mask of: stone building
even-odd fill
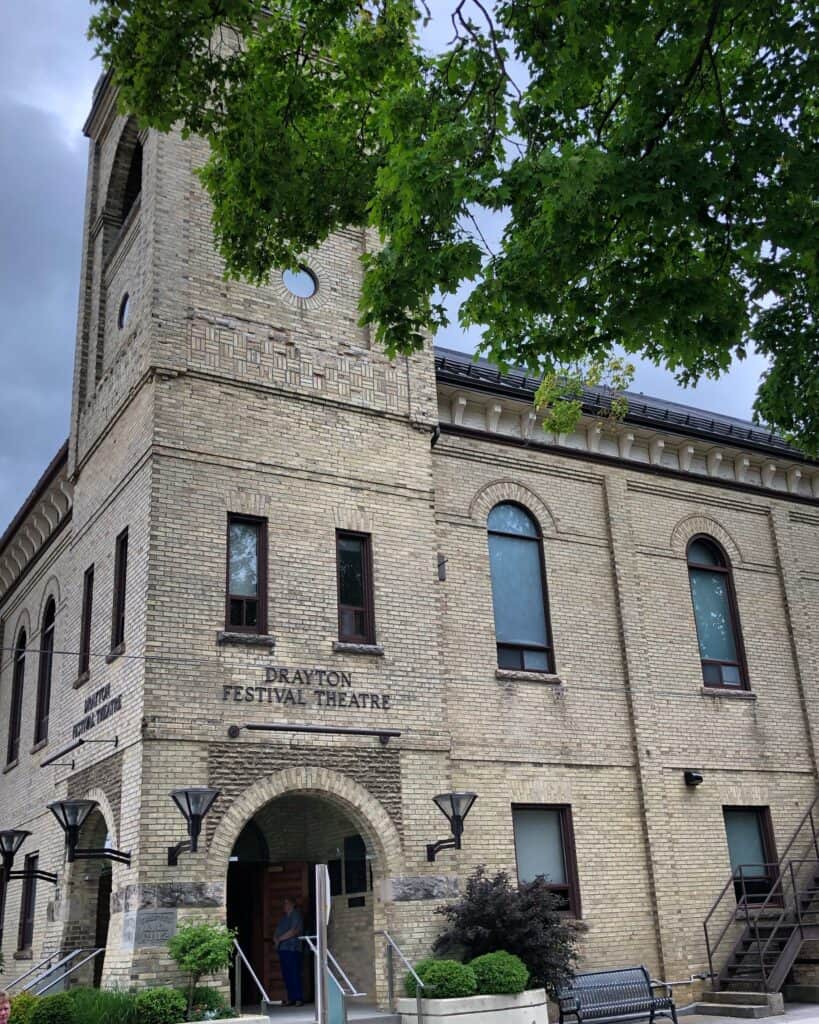
[[[70,436],[0,541],[0,615],[2,622],[0,828],[28,831],[13,866],[56,874],[56,878],[7,882],[2,946],[7,981],[56,951],[100,945],[95,980],[127,986],[175,977],[162,944],[180,921],[204,918],[232,923],[272,995],[280,986],[270,935],[284,893],[310,904],[310,864],[328,861],[334,893],[330,945],[360,990],[385,1000],[385,928],[410,958],[426,952],[439,927],[433,911],[479,863],[524,879],[546,872],[570,915],[584,919],[584,965],[648,964],[654,976],[678,980],[708,969],[702,921],[722,890],[715,931],[735,916],[732,866],[778,861],[816,796],[819,675],[819,466],[759,427],[635,395],[625,422],[611,426],[600,413],[606,396],[586,393],[582,426],[570,436],[546,437],[531,406],[535,381],[432,346],[410,358],[387,359],[356,320],[365,233],[345,230],[308,258],[306,271],[259,288],[225,280],[212,242],[209,205],[192,172],[207,156],[202,142],[143,131],[116,111],[112,86],[102,79],[88,119],[89,164]],[[46,804],[67,798],[96,800],[79,845],[128,852],[131,861],[66,860],[64,835]],[[221,792],[205,819],[199,849],[169,866],[168,849],[187,835],[171,789],[210,786]],[[449,833],[432,796],[447,791],[475,791],[460,850],[446,849],[428,863],[425,846]],[[778,882],[776,866],[745,870],[748,891],[761,901]],[[731,928],[713,966],[721,970],[734,937]]]

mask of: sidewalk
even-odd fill
[[[785,1014],[761,1019],[772,1024],[819,1024],[819,1005],[810,1004],[786,1004]],[[708,1016],[695,1013],[685,1013],[680,1015],[680,1024],[738,1024],[741,1018],[725,1016],[708,1015]]]

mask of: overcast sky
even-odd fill
[[[68,433],[79,276],[87,146],[81,131],[99,69],[84,33],[91,8],[87,0],[5,0],[3,33],[0,37],[0,347],[0,532],[9,522]],[[749,417],[762,362],[752,357],[718,382],[705,381],[693,392],[679,388],[668,373],[648,365],[639,367],[635,390],[742,417]],[[453,347],[470,348],[470,339],[454,328],[436,340]]]

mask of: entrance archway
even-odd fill
[[[102,859],[76,860],[71,866],[69,882],[68,910],[63,939],[64,949],[97,948],[106,949],[108,938],[112,884],[112,867],[110,862]],[[112,845],[106,820],[99,809],[94,809],[82,827],[78,843],[79,847],[97,849]],[[73,983],[100,987],[102,981],[105,951],[90,961],[73,976]]]
[[[384,1001],[383,950],[374,933],[385,927],[382,881],[399,871],[401,838],[384,808],[362,786],[343,776],[323,769],[301,768],[282,771],[252,786],[236,800],[217,826],[209,849],[214,869],[221,855],[223,871],[227,861],[227,921],[239,931],[239,941],[272,999],[286,998],[273,937],[285,897],[295,900],[303,912],[306,934],[314,934],[313,907],[313,865],[327,862],[331,876],[332,910],[328,933],[329,946],[355,987],[366,994],[366,1003]],[[305,998],[313,999],[312,956],[304,956]],[[243,992],[255,991],[247,974],[243,975]]]

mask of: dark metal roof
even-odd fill
[[[795,461],[812,462],[803,453],[775,434],[751,422],[636,393],[626,392],[629,410],[625,418],[627,422],[655,429],[662,429],[715,442],[750,448]],[[435,346],[435,364],[437,380],[443,383],[530,402],[542,379],[514,367],[504,374],[486,358],[475,359],[468,353]],[[609,411],[612,396],[604,389],[583,387],[583,411],[592,415]]]

